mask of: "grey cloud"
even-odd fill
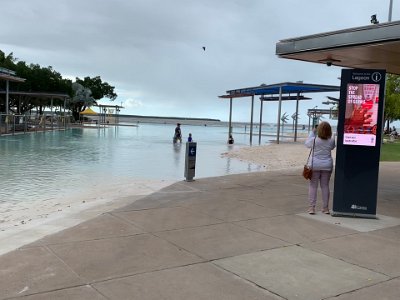
[[[216,97],[229,89],[267,83],[302,80],[313,83],[338,84],[337,79],[340,69],[328,69],[322,66],[279,59],[275,55],[275,44],[280,39],[369,24],[369,16],[375,12],[381,20],[387,12],[387,7],[378,1],[366,0],[326,0],[322,6],[320,0],[299,1],[295,0],[268,1],[262,0],[196,0],[102,0],[3,0],[1,5],[6,14],[2,15],[2,22],[8,26],[0,31],[0,49],[7,52],[14,52],[15,56],[30,63],[38,63],[44,66],[50,65],[65,75],[82,77],[98,75],[122,92],[116,102],[132,99],[143,105],[125,113],[161,115],[165,113],[183,116],[226,118],[227,104]],[[237,115],[248,116],[248,104],[237,104]]]

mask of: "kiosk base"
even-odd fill
[[[349,213],[339,212],[331,211],[331,216],[334,217],[345,217],[362,218],[377,219],[377,216],[375,215],[370,214],[354,213]]]

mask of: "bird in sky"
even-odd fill
[[[203,46],[202,48],[204,52],[206,49],[207,48]]]

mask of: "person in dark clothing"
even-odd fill
[[[173,140],[174,143],[176,143],[178,142],[178,139],[181,144],[182,142],[182,135],[180,125],[182,124],[178,123],[177,124],[177,128],[176,126]]]

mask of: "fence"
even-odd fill
[[[66,129],[70,124],[71,120],[71,116],[66,116],[54,114],[44,114],[39,116],[26,115],[4,114],[0,114],[0,135],[12,135],[30,132]]]

